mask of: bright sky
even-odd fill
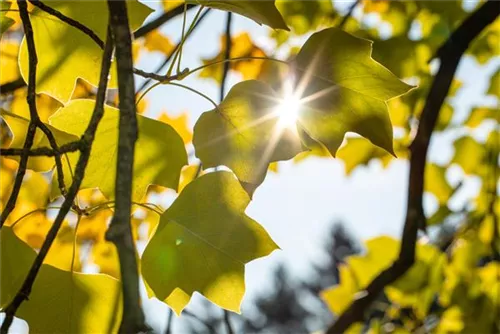
[[[263,225],[282,250],[276,251],[269,257],[255,261],[246,266],[247,297],[243,303],[243,312],[251,306],[251,296],[268,290],[272,281],[272,268],[279,262],[285,262],[297,277],[307,277],[311,262],[320,262],[322,246],[334,221],[343,221],[356,237],[364,239],[384,234],[399,237],[405,214],[408,163],[404,160],[395,160],[384,170],[379,162],[373,162],[367,167],[360,167],[349,177],[345,177],[342,161],[333,159],[310,158],[300,163],[284,162],[279,163],[279,174],[269,172],[265,181],[258,189],[247,211],[248,215]],[[496,99],[483,97],[489,83],[487,78],[496,71],[500,63],[500,59],[496,59],[482,67],[470,59],[465,59],[460,65],[457,77],[464,83],[453,103],[457,111],[456,120],[462,119],[471,106],[494,105]],[[211,104],[195,94],[173,86],[159,86],[147,95],[149,117],[165,111],[174,116],[188,109],[192,126],[201,113],[213,108]],[[225,26],[225,13],[213,10],[184,46],[183,67],[193,68],[199,65],[201,57],[213,57],[219,50],[220,37]],[[233,20],[233,33],[249,31],[257,44],[267,51],[272,51],[272,45],[267,37],[268,30],[247,19],[236,15]],[[458,135],[456,130],[452,135],[434,135],[430,155],[434,161],[445,163],[452,157],[453,151],[449,149],[451,141]],[[147,301],[144,306],[149,319],[155,328],[162,329],[166,320],[167,307],[158,301]],[[181,82],[201,91],[217,101],[220,88],[210,80],[197,79],[194,75]],[[138,67],[147,70],[153,70],[165,59],[162,54],[150,53],[141,56]],[[468,180],[453,200],[459,208],[466,198],[478,190],[478,180]],[[162,27],[162,32],[176,42],[183,22],[179,18]],[[448,177],[454,184],[464,177],[459,168],[453,168]],[[435,205],[431,199],[426,199],[427,209],[432,210]],[[477,140],[484,140],[484,126],[478,133]],[[229,81],[232,85],[240,79],[232,74]],[[159,2],[144,2],[156,9]],[[194,12],[190,12],[187,18],[192,19]],[[346,1],[341,7],[349,6]]]

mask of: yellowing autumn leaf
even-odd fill
[[[0,84],[4,84],[15,80],[19,78],[20,76],[18,65],[18,58],[19,46],[18,42],[12,40],[6,39],[2,39],[0,42]]]
[[[155,51],[160,52],[168,56],[171,54],[175,47],[173,43],[157,29],[149,33],[144,37],[144,46],[147,50],[151,52]]]
[[[367,165],[373,159],[380,159],[385,168],[394,158],[394,157],[384,150],[371,144],[369,141],[363,138],[348,138],[346,145],[340,148],[337,154],[338,158],[344,161],[346,175],[351,174],[354,169],[360,165]]]
[[[437,165],[433,163],[428,163],[425,168],[425,190],[433,194],[436,198],[440,206],[447,203],[454,191],[450,184],[446,181],[446,173],[447,167]]]
[[[193,293],[197,291],[222,308],[240,313],[240,305],[245,291],[244,272],[245,264],[255,259],[269,254],[278,247],[263,228],[256,222],[245,214],[245,210],[251,200],[235,177],[230,172],[214,172],[202,176],[187,185],[169,209],[162,214],[158,228],[144,251],[142,258],[142,274],[150,289],[158,299],[163,300],[179,315],[189,301]]]
[[[27,119],[18,115],[1,110],[0,115],[8,125],[13,135],[13,138],[10,144],[10,148],[23,148],[29,124],[29,119]],[[42,172],[50,170],[55,164],[54,157],[38,156],[38,157],[29,157],[27,168]],[[59,130],[47,124],[47,126],[54,136],[58,146],[74,141],[78,140],[78,137],[68,133]],[[51,146],[45,134],[39,129],[37,129],[35,135],[32,148],[49,147]],[[17,161],[18,161],[20,157],[7,157]]]
[[[275,29],[289,30],[281,15],[275,5],[274,1],[233,0],[220,0],[216,1],[212,0],[187,0],[186,3],[199,4],[211,8],[232,12],[236,13],[249,18],[260,24],[263,24]]]
[[[181,169],[187,162],[187,155],[181,138],[169,125],[137,114],[139,135],[136,145],[136,152],[134,164],[134,175],[132,191],[132,197],[134,201],[140,201],[145,194],[147,187],[151,184],[156,184],[177,190]],[[105,112],[103,118],[98,126],[89,161],[81,188],[99,188],[108,199],[114,198],[117,151],[119,110],[105,105]],[[91,100],[73,100],[50,118],[50,124],[57,129],[62,129],[76,136],[80,136],[84,133],[92,114],[95,102]],[[64,163],[64,174],[67,184],[71,184],[71,175],[69,166]],[[68,157],[73,170],[78,159],[78,153],[69,153]]]
[[[170,116],[167,112],[164,112],[159,116],[158,120],[167,124],[174,128],[179,135],[180,135],[183,140],[185,144],[191,143],[193,135],[191,130],[189,126],[189,116],[188,112],[182,112],[178,117]]]
[[[61,21],[36,7],[29,13],[34,33],[34,39],[37,50],[38,61],[37,72],[37,93],[47,93],[63,103],[68,102],[75,87],[77,78],[81,78],[96,86],[99,79],[102,50],[94,40],[79,30]],[[87,2],[77,1],[54,1],[46,4],[67,16],[81,23],[92,30],[102,41],[106,40],[108,17],[108,9],[106,1],[99,0]],[[150,8],[134,0],[127,2],[129,21],[132,30],[137,29],[151,12]],[[28,55],[25,40],[23,40],[19,57],[19,62],[23,78],[27,81],[28,73]],[[116,87],[115,69],[113,67],[111,79],[107,87],[111,88]]]
[[[202,114],[195,125],[193,143],[195,147],[196,155],[202,162],[204,168],[208,168],[223,165],[231,169],[242,183],[250,185],[250,189],[261,184],[265,177],[269,164],[274,161],[291,159],[303,150],[299,137],[294,131],[282,126],[279,116],[276,112],[276,106],[279,101],[276,93],[268,86],[262,82],[252,80],[239,83],[233,87],[218,108]]]
[[[121,319],[121,299],[120,295],[121,287],[119,281],[108,276],[100,274],[94,275],[77,273],[61,270],[47,264],[42,264],[29,297],[21,306],[16,315],[20,318],[26,320],[32,333],[108,333],[117,331],[119,323],[115,320]],[[0,305],[3,309],[13,298],[20,288],[36,256],[36,252],[17,238],[9,227],[4,226],[1,230],[0,256],[2,265]]]
[[[340,267],[340,283],[322,292],[321,296],[333,313],[339,314],[347,308],[355,298],[358,291],[362,291],[378,274],[391,265],[398,255],[400,242],[392,237],[380,236],[366,241],[367,254],[348,256],[345,264]],[[394,283],[386,287],[385,291],[390,299],[402,306],[415,307],[419,315],[425,314],[433,299],[435,294],[441,288],[443,267],[445,263],[446,256],[433,246],[418,243],[416,253],[416,262],[403,276]]]
[[[0,37],[1,37],[3,33],[9,29],[15,22],[14,20],[6,16],[6,12],[10,9],[11,5],[11,1],[1,1],[0,4]]]
[[[266,55],[263,50],[256,46],[248,33],[245,32],[232,37],[231,42],[230,58],[253,57],[265,57]],[[261,72],[263,65],[266,61],[262,59],[247,59],[234,61],[229,63],[230,69],[240,72],[244,80],[256,79]],[[211,78],[220,83],[222,79],[223,69],[223,63],[206,67],[201,70],[199,74],[201,78]],[[226,49],[226,38],[224,34],[221,38],[221,47],[219,52],[215,57],[202,59],[204,65],[210,64],[224,60]]]
[[[345,133],[349,131],[357,133],[368,139],[374,144],[393,154],[392,128],[387,108],[386,101],[409,91],[412,87],[399,80],[395,75],[371,58],[372,45],[369,41],[355,37],[341,30],[334,28],[329,28],[312,35],[302,47],[295,61],[299,77],[297,82],[299,87],[305,86],[304,91],[298,91],[304,101],[299,116],[299,121],[307,134],[312,138],[327,147],[331,154],[335,157],[336,152],[343,140]]]

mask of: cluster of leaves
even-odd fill
[[[388,39],[379,27],[368,27],[362,18],[353,17],[343,23],[343,30],[334,27],[344,19],[328,1],[187,1],[187,3],[236,13],[275,29],[269,34],[279,48],[289,48],[287,64],[274,60],[245,33],[231,37],[230,68],[245,80],[233,86],[221,103],[201,115],[191,133],[185,114],[176,119],[164,114],[156,120],[145,116],[148,104],[138,98],[138,126],[132,195],[135,210],[131,220],[135,242],[148,242],[140,261],[140,269],[149,294],[167,303],[179,315],[196,291],[227,311],[239,312],[245,288],[244,267],[247,262],[267,255],[278,248],[267,232],[244,212],[256,188],[265,180],[267,170],[277,161],[293,159],[298,162],[309,156],[338,157],[344,161],[347,175],[359,166],[378,159],[385,166],[396,156],[405,157],[433,77],[428,61],[457,25],[468,15],[460,2],[394,1],[364,1],[358,5],[365,14],[376,15],[392,30]],[[477,305],[494,311],[498,306],[498,261],[479,266],[477,261],[498,254],[498,218],[500,206],[496,201],[498,132],[492,131],[485,144],[475,140],[471,131],[487,122],[498,122],[495,107],[479,106],[470,111],[468,118],[455,122],[453,107],[448,101],[441,110],[437,131],[465,130],[455,142],[455,155],[447,165],[427,164],[426,189],[439,203],[437,211],[427,218],[435,226],[458,214],[449,205],[449,200],[457,190],[445,177],[450,165],[460,165],[466,175],[477,175],[482,181],[482,189],[465,210],[465,222],[447,249],[419,244],[416,264],[400,281],[386,288],[385,313],[370,324],[378,328],[410,308],[412,319],[401,323],[401,328],[419,328],[432,311],[439,315],[438,331],[460,331],[494,325],[494,319],[476,317]],[[119,259],[115,247],[104,238],[113,213],[118,142],[117,75],[113,64],[108,84],[109,94],[103,118],[99,124],[83,182],[74,205],[78,209],[68,215],[49,252],[34,285],[29,301],[22,305],[18,313],[34,332],[107,332],[116,327],[121,315]],[[41,121],[50,128],[59,146],[76,141],[82,136],[93,112],[103,50],[90,35],[35,6],[29,6],[38,58],[36,104]],[[2,283],[1,308],[5,307],[18,291],[52,223],[51,219],[63,196],[52,156],[30,157],[17,204],[1,229]],[[342,312],[360,290],[395,259],[399,245],[396,240],[380,237],[367,242],[367,255],[351,257],[340,271],[340,284],[321,293],[334,314]],[[30,63],[15,2],[2,1],[0,85],[27,79]],[[2,100],[2,148],[23,148],[30,120],[26,88],[21,87]],[[50,7],[89,28],[102,41],[106,39],[108,8],[105,1],[80,2],[50,1]],[[134,62],[144,52],[159,52],[172,59],[169,75],[183,52],[157,29],[134,41]],[[276,107],[283,99],[282,86],[292,72],[295,88],[302,99],[297,119],[293,127],[283,127]],[[470,55],[484,64],[498,52],[498,19],[469,48]],[[204,59],[199,76],[222,82],[228,37],[222,37],[221,50],[212,59]],[[1,157],[1,202],[3,210],[11,192],[17,168],[17,156]],[[127,1],[130,30],[136,31],[153,10],[137,1]],[[63,181],[70,186],[80,152],[63,154]],[[151,203],[154,198],[173,191],[180,193],[166,210]],[[50,147],[49,139],[37,129],[32,149]],[[499,71],[492,78],[487,94],[499,96]],[[301,47],[290,47],[288,40],[314,32]],[[187,149],[193,145],[198,162],[188,161]],[[184,5],[182,1],[165,1],[165,10]],[[409,39],[414,26],[421,26],[418,38]],[[177,72],[179,80],[197,71]],[[419,84],[417,90],[397,77]],[[81,274],[93,267],[99,274]],[[457,82],[448,97],[452,97],[461,83]],[[220,171],[222,165],[231,171]]]

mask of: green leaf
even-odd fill
[[[485,156],[486,151],[484,145],[480,144],[476,140],[469,136],[465,136],[456,140],[453,145],[455,150],[454,158],[453,156],[451,163],[455,163],[459,165],[465,173],[469,175],[475,173],[481,165],[483,160]]]
[[[107,333],[117,331],[119,323],[112,321],[121,319],[121,305],[120,296],[121,286],[118,280],[102,274],[94,275],[65,271],[46,264],[42,264],[29,297],[21,306],[16,315],[28,322],[31,333]],[[0,302],[2,309],[12,300],[22,284],[36,256],[36,252],[18,238],[10,227],[4,226],[1,231],[0,251],[2,268],[1,272],[1,298]]]
[[[177,190],[182,167],[187,164],[187,156],[183,140],[171,126],[161,122],[137,114],[139,135],[136,145],[136,151],[134,165],[134,175],[132,193],[133,201],[140,201],[145,193],[148,186],[154,184]],[[114,198],[114,193],[116,169],[119,112],[116,108],[105,106],[105,113],[97,129],[96,136],[93,144],[90,158],[81,188],[99,188],[108,199]],[[94,100],[73,100],[63,108],[59,109],[49,120],[51,125],[59,129],[78,136],[83,134],[91,117],[95,104]],[[71,184],[71,170],[74,170],[79,154],[75,153],[68,154],[71,168],[65,164],[64,173],[67,184]]]
[[[244,265],[254,259],[268,255],[278,247],[263,228],[256,222],[245,214],[245,209],[251,200],[232,173],[226,172],[215,172],[201,176],[187,185],[169,209],[162,214],[157,230],[145,249],[142,258],[142,273],[147,284],[157,298],[166,302],[178,315],[184,309],[193,293],[197,291],[222,308],[239,313],[241,301],[245,291],[244,274]]]
[[[327,147],[330,152],[334,157],[347,131],[355,132],[370,140],[374,144],[393,154],[392,128],[387,108],[386,101],[409,91],[413,87],[401,81],[388,70],[371,58],[372,45],[370,41],[358,38],[336,28],[329,28],[314,34],[308,39],[297,56],[296,61],[299,77],[299,86],[305,85],[304,92],[300,92],[304,101],[299,120],[305,131],[315,140],[320,142]]]
[[[289,26],[291,27],[294,34],[302,35],[307,33],[312,30],[316,29],[321,24],[325,24],[325,20],[331,19],[335,14],[332,3],[329,1],[315,0],[277,0],[276,5],[279,11]]]
[[[24,146],[30,120],[18,115],[2,110],[0,110],[0,116],[4,119],[12,133],[13,137],[9,147],[22,149]],[[54,167],[55,162],[53,157],[40,156],[40,157],[29,157],[27,168],[40,172],[45,172],[50,170]],[[53,134],[58,146],[78,140],[78,137],[68,133],[59,130],[47,124],[46,125]],[[50,144],[45,134],[39,129],[37,129],[35,135],[32,147],[32,149],[43,147],[50,148]],[[19,157],[7,156],[6,158],[19,161]]]
[[[500,69],[498,69],[492,76],[490,80],[490,85],[487,92],[488,95],[492,95],[496,96],[500,98]]]
[[[2,0],[0,3],[0,37],[1,37],[3,33],[9,29],[15,22],[14,20],[8,17],[6,17],[6,13],[7,13],[11,6],[11,2],[9,1],[4,1]]]
[[[388,165],[394,157],[385,151],[373,145],[364,138],[348,138],[346,145],[339,149],[337,156],[340,159],[344,161],[346,175],[350,175],[357,166],[366,165],[373,159],[380,159],[384,167]]]
[[[199,4],[203,6],[236,13],[249,18],[260,24],[264,24],[272,28],[277,29],[289,30],[289,29],[275,5],[274,1],[231,0],[221,0],[217,1],[207,0],[188,0],[187,3]]]
[[[486,107],[478,107],[472,109],[467,120],[464,123],[464,125],[473,128],[475,128],[482,124],[483,121],[488,119],[492,119],[494,120],[497,116],[498,118],[498,111],[496,108]],[[491,94],[490,90],[487,94]]]
[[[322,298],[326,301],[328,306],[333,313],[338,314],[346,309],[349,304],[353,301],[357,292],[363,290],[381,272],[390,266],[399,254],[400,242],[392,237],[380,236],[366,241],[367,252],[363,255],[356,255],[348,257],[344,266],[340,267],[340,283],[322,292]],[[417,247],[415,264],[400,278],[384,290],[392,301],[403,306],[412,306],[416,308],[419,316],[425,314],[441,284],[446,256],[433,246],[419,243]]]
[[[264,180],[269,164],[275,161],[291,159],[303,150],[300,140],[295,132],[281,125],[279,115],[275,112],[279,100],[275,92],[265,83],[253,80],[239,83],[232,88],[222,103],[215,109],[202,114],[195,125],[193,141],[197,156],[202,162],[204,168],[214,167],[224,165],[230,168],[236,175],[241,182],[256,186],[260,185]]]
[[[425,176],[425,184],[424,186],[425,190],[433,194],[436,198],[440,206],[446,204],[454,191],[453,187],[447,182],[446,177],[446,173],[447,167],[440,166],[433,163],[429,163],[426,165]]]
[[[77,78],[81,78],[97,87],[101,65],[102,49],[88,36],[79,30],[61,21],[36,7],[30,15],[38,57],[37,78],[37,93],[45,92],[63,103],[68,102],[75,87]],[[81,23],[92,30],[102,41],[106,40],[108,17],[108,9],[106,1],[99,0],[86,2],[78,1],[63,1],[50,1],[50,6],[67,16]],[[152,10],[146,6],[134,0],[126,2],[129,15],[129,23],[132,30],[137,29]],[[22,77],[27,81],[29,64],[26,43],[23,38],[19,55],[19,60]],[[111,77],[108,88],[117,88],[115,67],[113,67]]]

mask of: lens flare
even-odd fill
[[[299,113],[301,102],[300,98],[296,92],[294,92],[293,85],[291,81],[286,81],[283,88],[284,93],[282,98],[279,102],[276,108],[276,113],[279,118],[278,125],[281,129],[285,128],[294,129]]]

